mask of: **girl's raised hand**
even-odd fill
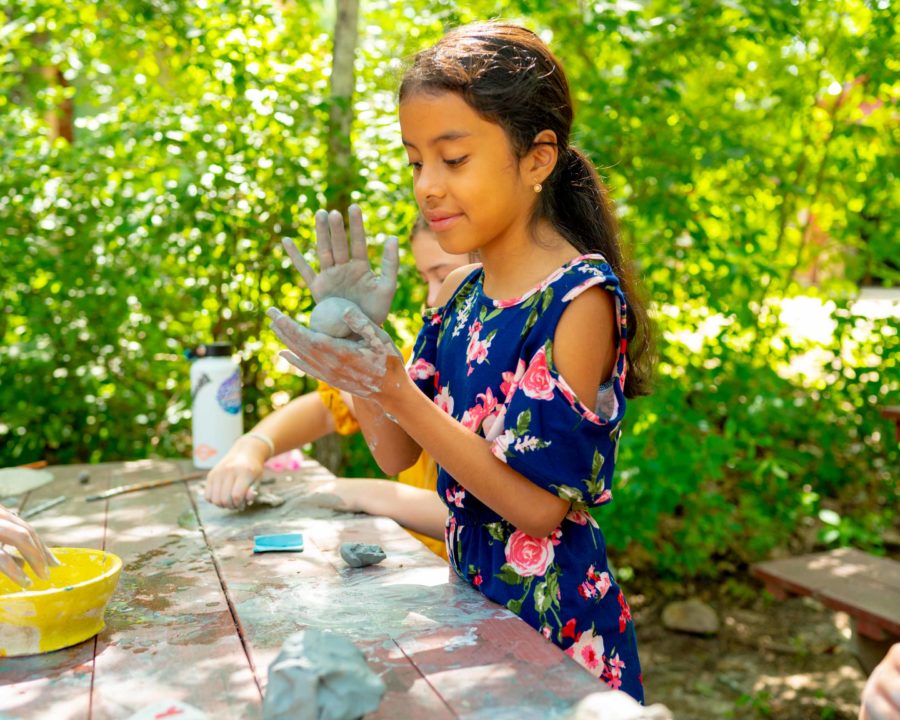
[[[398,242],[396,237],[388,237],[384,249],[380,277],[374,274],[369,263],[361,208],[354,204],[348,210],[350,233],[349,253],[343,218],[339,212],[319,210],[315,217],[317,247],[320,269],[318,274],[313,271],[293,242],[285,238],[283,244],[294,265],[308,286],[317,305],[329,298],[342,298],[350,301],[359,307],[371,321],[381,326],[387,316],[396,288],[398,265]]]

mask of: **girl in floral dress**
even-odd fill
[[[414,58],[400,88],[400,124],[411,167],[416,201],[447,253],[478,252],[482,264],[458,269],[447,278],[433,310],[428,311],[410,363],[405,369],[364,295],[354,293],[349,266],[366,258],[361,218],[355,208],[350,217],[352,256],[348,257],[343,221],[339,216],[318,234],[322,272],[317,276],[291,251],[307,282],[328,285],[330,295],[354,301],[342,317],[354,335],[343,339],[309,331],[273,309],[274,328],[291,350],[283,354],[298,367],[356,395],[356,411],[371,450],[384,471],[393,474],[413,463],[424,447],[439,464],[438,493],[449,510],[444,530],[451,565],[458,575],[494,601],[506,606],[606,684],[643,700],[640,665],[630,608],[609,568],[603,534],[588,509],[611,501],[616,450],[628,398],[646,393],[650,370],[648,321],[619,246],[614,216],[602,185],[589,161],[569,143],[573,112],[568,86],[561,65],[537,36],[519,27],[490,23],[459,28]]]

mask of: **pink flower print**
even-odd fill
[[[579,594],[584,600],[589,600],[597,596],[597,588],[593,584],[588,581],[584,581],[579,585],[578,590]]]
[[[587,569],[586,576],[586,580],[581,583],[578,589],[580,595],[586,600],[598,597],[603,599],[611,586],[611,580],[608,572],[597,573],[593,564]]]
[[[624,634],[627,623],[633,618],[628,605],[621,590],[619,590],[618,601],[622,610],[619,619],[619,632]]]
[[[591,646],[589,645],[582,648],[581,653],[581,664],[586,668],[592,672],[594,672],[600,663],[600,659],[597,655],[596,650]]]
[[[555,557],[553,543],[547,538],[536,538],[526,534],[519,530],[515,530],[508,540],[505,549],[506,560],[517,574],[523,577],[540,576],[544,575]]]
[[[550,535],[550,539],[553,545],[557,546],[561,543],[562,531],[561,527],[557,527]]]
[[[438,311],[431,316],[430,320],[430,324],[433,326],[441,324],[442,320],[442,316]]]
[[[620,689],[622,682],[621,677],[622,671],[627,666],[615,653],[608,661],[604,657],[604,668],[602,674],[602,678],[611,689]]]
[[[475,320],[472,324],[469,329],[469,336],[477,335],[483,327],[482,323],[478,320]]]
[[[461,419],[461,424],[473,433],[477,433],[480,426],[485,418],[485,414],[481,405],[476,405],[465,411]]]
[[[493,455],[505,463],[507,462],[506,453],[511,443],[516,439],[513,431],[508,429],[502,434],[495,438],[491,446],[491,451]]]
[[[481,364],[487,359],[490,346],[492,341],[492,336],[483,341],[479,338],[478,332],[475,332],[470,339],[466,355],[466,360],[468,368],[467,374],[470,375],[473,371],[472,363]]]
[[[607,675],[603,678],[606,683],[610,688],[614,690],[618,690],[622,685],[622,681],[620,676]]]
[[[544,626],[541,630],[542,635],[546,638],[544,639],[550,640],[551,638],[551,628],[548,626]]]
[[[611,586],[611,580],[609,574],[606,572],[602,572],[595,584],[601,599],[605,597],[606,594]]]
[[[445,386],[439,390],[439,392],[434,399],[434,403],[447,414],[452,416],[454,405],[454,400],[449,391],[449,386]]]
[[[549,400],[553,399],[554,381],[549,372],[547,365],[545,348],[542,347],[533,357],[519,385],[527,397],[534,399]]]
[[[596,527],[598,527],[590,513],[584,510],[578,510],[576,511],[571,511],[566,515],[566,519],[579,525],[585,525],[590,524]]]
[[[481,403],[474,406],[465,412],[461,421],[463,425],[473,432],[477,433],[483,422],[490,413],[497,407],[498,403],[497,399],[493,394],[491,389],[488,387],[485,393],[481,393],[476,396],[476,400],[481,400]]]
[[[602,660],[605,652],[603,638],[592,630],[581,633],[574,644],[564,651],[568,655],[599,679],[606,666]]]
[[[482,585],[483,581],[482,575],[479,573],[475,575],[472,582],[475,587],[479,587]]]
[[[433,376],[436,371],[435,366],[428,362],[422,358],[419,358],[407,368],[407,373],[412,380],[423,380]]]
[[[594,504],[599,505],[607,503],[612,500],[612,495],[611,490],[605,489],[597,498]]]
[[[513,394],[518,387],[519,383],[524,375],[526,367],[524,360],[520,358],[518,361],[517,368],[515,373],[505,371],[502,373],[503,383],[501,384],[500,391],[505,401]]]
[[[457,507],[462,508],[466,493],[465,494],[465,489],[458,485],[454,488],[448,487],[445,493],[448,503]]]
[[[493,441],[503,430],[506,411],[506,405],[497,405],[491,413],[487,415],[482,423],[482,428],[485,438],[489,441]]]
[[[562,629],[561,634],[562,638],[570,637],[576,639],[575,633],[576,621],[574,617],[566,622]]]

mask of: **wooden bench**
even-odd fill
[[[829,608],[848,613],[851,618],[855,652],[864,670],[869,673],[885,655],[890,645],[900,639],[900,563],[888,558],[874,556],[852,548],[842,548],[832,551],[758,563],[752,567],[752,574],[764,582],[768,591],[777,599],[784,599],[790,595],[811,596]]]

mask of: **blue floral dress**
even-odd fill
[[[498,302],[484,295],[482,269],[473,270],[444,307],[428,311],[407,370],[415,382],[439,407],[490,443],[492,454],[542,488],[570,502],[572,508],[560,525],[545,539],[526,535],[478,500],[441,467],[436,488],[450,510],[445,535],[450,563],[458,574],[492,600],[512,610],[598,678],[643,702],[643,691],[635,634],[629,607],[608,566],[603,534],[587,508],[609,503],[616,451],[625,405],[626,300],[608,263],[599,255],[583,255],[562,266],[522,297]],[[593,285],[612,293],[616,306],[619,344],[615,375],[600,387],[594,407],[584,406],[554,367],[552,341],[561,315],[573,299]]]

